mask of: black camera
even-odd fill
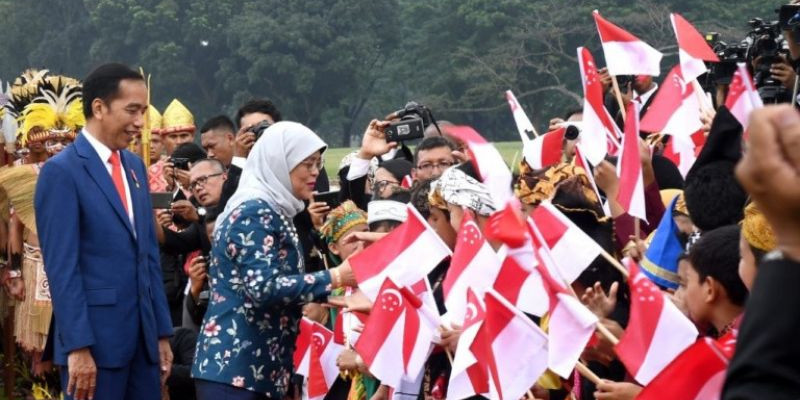
[[[776,103],[789,102],[791,98],[791,93],[781,82],[773,78],[770,71],[773,64],[785,62],[783,56],[788,54],[780,29],[778,21],[766,22],[759,18],[755,18],[749,21],[751,28],[747,40],[751,43],[747,52],[747,62],[753,66],[753,80],[760,96],[765,103]]]
[[[747,58],[747,53],[748,47],[746,43],[740,44],[730,45],[722,41],[717,41],[712,44],[713,49],[721,62],[715,63],[709,63],[709,72],[705,81],[711,84],[706,87],[710,88],[714,85],[727,85],[731,83],[734,74],[737,68],[737,63],[746,62]],[[708,35],[715,35],[714,32]]]
[[[268,128],[273,124],[268,121],[268,120],[264,120],[252,126],[248,131],[254,133],[255,137],[255,141],[257,141],[267,128]]]
[[[177,170],[179,169],[182,170],[189,170],[189,164],[190,160],[188,158],[172,157],[168,161],[173,164],[173,168]]]
[[[426,107],[413,101],[409,101],[403,109],[394,112],[393,116],[400,119],[392,122],[384,131],[387,142],[397,142],[411,140],[424,137],[424,131],[431,123],[435,123],[431,111]]]

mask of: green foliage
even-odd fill
[[[5,34],[0,44],[0,77],[11,80],[27,67],[48,68],[52,71],[82,77],[101,62],[118,61],[142,68],[152,75],[154,105],[161,109],[177,96],[194,112],[197,124],[217,113],[233,114],[240,103],[254,97],[267,97],[276,102],[287,119],[300,120],[318,131],[334,146],[349,146],[371,118],[379,118],[403,106],[407,100],[417,100],[432,108],[437,118],[472,125],[493,140],[512,140],[518,137],[502,92],[512,89],[537,127],[543,130],[548,120],[580,105],[581,93],[575,48],[586,45],[600,61],[603,57],[590,11],[596,10],[666,53],[661,69],[666,72],[678,59],[668,12],[679,11],[702,31],[719,31],[728,43],[742,39],[750,17],[776,18],[773,11],[781,2],[774,0],[705,1],[671,0],[442,0],[426,2],[411,0],[236,0],[96,0],[24,1],[0,0]]]

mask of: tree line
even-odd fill
[[[253,97],[267,97],[275,101],[287,119],[300,121],[315,129],[333,146],[347,146],[361,134],[367,122],[402,107],[410,99],[429,105],[437,119],[470,124],[493,140],[513,140],[518,136],[502,92],[511,88],[538,128],[545,126],[547,120],[579,106],[582,95],[575,47],[586,46],[602,61],[602,52],[590,11],[595,9],[664,52],[663,72],[677,62],[677,49],[667,13],[680,12],[702,31],[719,31],[726,42],[738,42],[747,31],[747,20],[755,16],[773,20],[780,1],[666,0],[446,0],[426,1],[404,0],[71,0],[0,0],[5,35],[0,42],[0,79],[11,80],[30,66],[82,78],[92,67],[111,60],[142,67],[152,78],[152,103],[161,110],[176,96],[193,111],[197,124],[218,113],[233,114],[238,105]]]

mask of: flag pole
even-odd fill
[[[617,260],[605,250],[601,248],[601,255],[619,271],[626,278],[630,277],[629,276],[627,269]]]
[[[699,104],[700,108],[703,113],[709,109],[708,99],[704,95],[705,92],[701,86],[696,77],[692,82],[693,88]]]
[[[635,219],[634,217],[634,232],[635,240],[640,240],[641,231],[640,224],[640,220],[637,216]]]
[[[619,339],[606,327],[601,323],[599,321],[596,325],[596,330],[608,340],[615,346],[619,343]]]
[[[576,370],[583,376],[588,379],[597,386],[602,380],[581,361],[579,360],[576,366]]]
[[[619,86],[617,79],[615,75],[611,75],[612,85],[618,105],[624,122],[626,119],[626,112],[624,104]]]

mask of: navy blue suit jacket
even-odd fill
[[[143,162],[131,152],[121,151],[121,164],[130,189],[134,218],[132,226],[108,171],[89,141],[81,133],[73,144],[46,162],[41,170],[35,193],[36,223],[53,304],[55,326],[51,328],[55,364],[66,365],[68,353],[88,346],[98,368],[117,368],[130,364],[138,344],[143,341],[150,362],[158,363],[158,339],[172,335],[172,325],[163,286],[146,172]]]

